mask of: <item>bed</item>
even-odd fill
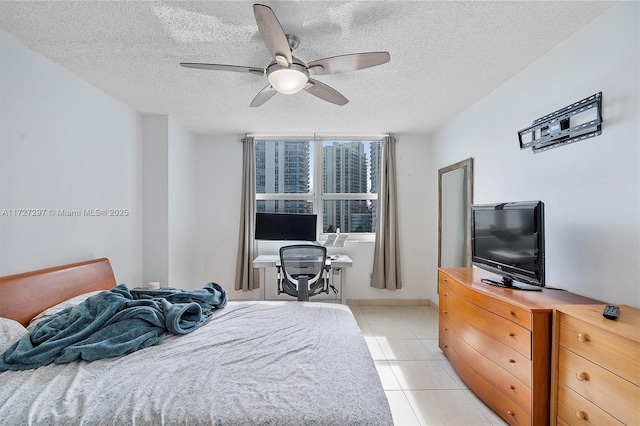
[[[185,336],[167,336],[163,343],[123,356],[103,359],[91,362],[79,361],[63,364],[51,364],[32,370],[0,372],[0,418],[6,424],[128,424],[303,425],[387,425],[393,423],[388,403],[373,361],[353,316],[347,306],[327,303],[292,302],[230,302],[222,309],[216,310],[208,323]],[[108,259],[104,258],[0,278],[0,319],[5,345],[13,332],[30,323],[33,318],[81,301],[85,294],[114,288],[116,282]]]

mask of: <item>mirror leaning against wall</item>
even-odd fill
[[[473,158],[469,158],[440,169],[438,173],[438,263],[438,267],[471,267],[471,259],[470,206],[473,201]]]

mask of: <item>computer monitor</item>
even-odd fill
[[[311,214],[270,213],[256,213],[255,236],[255,240],[275,240],[298,241],[317,241],[317,215]]]

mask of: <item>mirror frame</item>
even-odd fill
[[[472,157],[443,168],[439,169],[438,174],[438,267],[441,267],[442,236],[442,175],[449,172],[462,168],[466,168],[465,181],[467,190],[465,200],[467,208],[465,215],[465,245],[464,249],[465,255],[465,267],[471,267],[471,243],[470,212],[469,207],[473,202],[473,159]]]

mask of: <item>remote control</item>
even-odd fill
[[[620,309],[618,306],[607,305],[604,310],[603,312],[603,316],[608,319],[614,320],[618,318]]]

